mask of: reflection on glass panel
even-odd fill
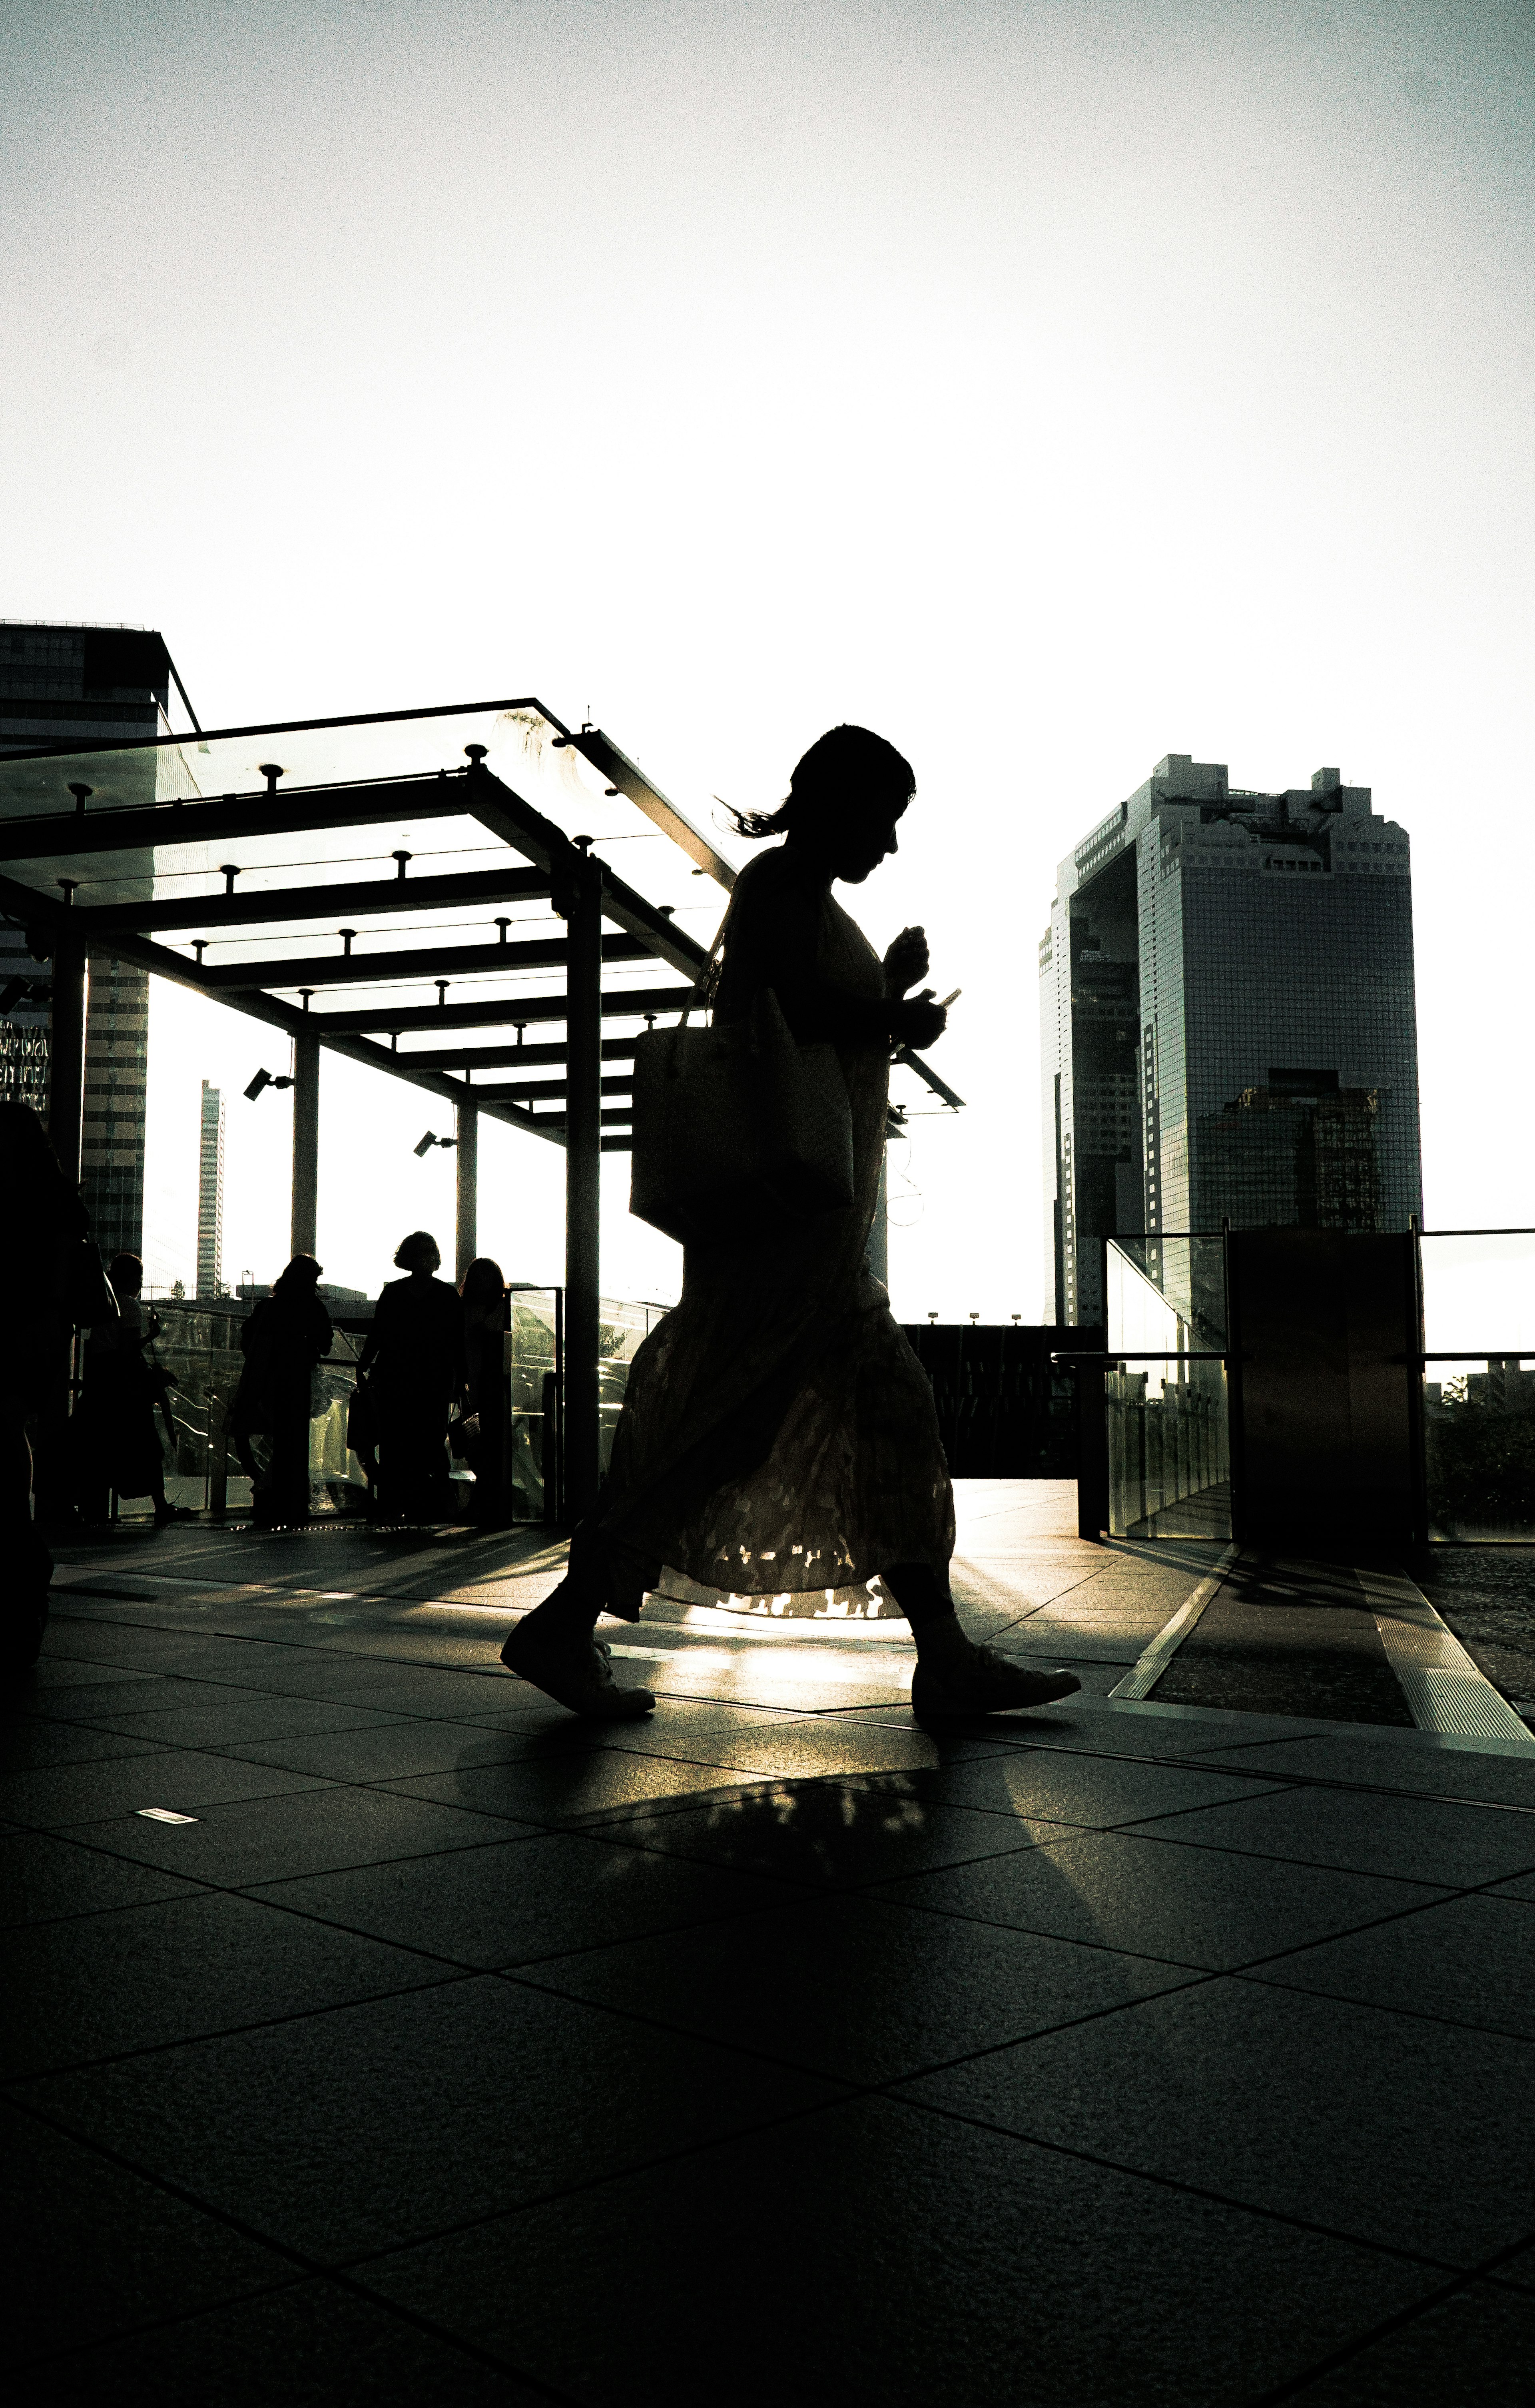
[[[1224,1350],[1226,1330],[1224,1240],[1218,1233],[1164,1234],[1114,1238],[1109,1246],[1107,1314],[1109,1349],[1146,1350],[1166,1344],[1174,1352]],[[1138,1338],[1137,1329],[1155,1333]]]
[[[510,1484],[517,1519],[541,1519],[557,1510],[562,1309],[563,1290],[514,1290],[506,1356],[509,1387],[511,1442]],[[631,1303],[604,1298],[599,1301],[599,1465],[607,1472],[633,1356],[667,1308],[657,1304]]]
[[[1162,1361],[1111,1363],[1104,1381],[1109,1465],[1110,1532],[1115,1536],[1229,1539],[1231,1534],[1228,1418],[1226,1365],[1209,1357],[1225,1344],[1224,1254],[1219,1237],[1195,1236],[1112,1240],[1107,1250],[1107,1340],[1110,1356],[1162,1355]]]
[[[1424,1431],[1430,1541],[1535,1542],[1535,1349],[1531,1355],[1501,1354],[1428,1363],[1424,1386]]]
[[[1430,1354],[1519,1349],[1535,1355],[1535,1231],[1425,1232],[1420,1240],[1426,1350]]]
[[[228,1423],[244,1361],[238,1341],[244,1312],[219,1310],[216,1304],[160,1298],[151,1306],[159,1325],[151,1354],[168,1377],[170,1412],[176,1439],[174,1465],[166,1470],[167,1501],[189,1510],[244,1512],[251,1504],[251,1486],[229,1440]],[[347,1421],[362,1340],[337,1328],[329,1358],[317,1365],[312,1378],[310,1421],[310,1512],[324,1517],[366,1511],[366,1485],[362,1465],[347,1444]],[[251,1441],[257,1466],[264,1468],[271,1441],[258,1431]]]

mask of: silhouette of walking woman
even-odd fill
[[[438,1244],[428,1232],[416,1231],[404,1238],[393,1260],[407,1276],[382,1287],[358,1369],[377,1412],[380,1519],[422,1523],[451,1516],[455,1507],[446,1446],[450,1410],[462,1398],[466,1381],[464,1305],[455,1288],[436,1277],[441,1259]]]
[[[943,1007],[910,991],[926,975],[929,950],[922,928],[904,929],[882,961],[831,892],[835,882],[859,885],[897,848],[897,825],[915,793],[912,770],[894,747],[868,730],[843,725],[822,737],[796,766],[786,802],[773,814],[736,814],[741,834],[785,840],[745,867],[734,889],[714,1002],[715,1026],[747,1018],[760,991],[770,988],[796,1041],[834,1046],[852,1106],[854,1203],[752,1235],[725,1226],[685,1250],[682,1297],[635,1355],[607,1479],[592,1516],[574,1532],[566,1580],[512,1630],[501,1653],[507,1666],[578,1713],[621,1719],[652,1710],[651,1692],[617,1685],[594,1627],[601,1611],[633,1620],[665,1563],[708,1584],[760,1594],[826,1587],[880,1577],[910,1620],[918,1653],[911,1701],[919,1715],[967,1715],[1048,1702],[1081,1685],[1071,1672],[1029,1672],[964,1634],[953,1606],[948,1570],[954,1541],[953,1496],[928,1382],[865,1263],[885,1136],[889,1066],[894,1050],[931,1045],[947,1025]]]

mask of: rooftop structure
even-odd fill
[[[1102,1244],[1109,1237],[1296,1223],[1356,1232],[1405,1229],[1421,1204],[1410,859],[1406,831],[1373,812],[1370,789],[1344,785],[1336,767],[1317,770],[1308,788],[1266,795],[1229,788],[1226,767],[1172,754],[1061,864],[1050,926],[1040,945],[1047,1308],[1058,1323],[1102,1320]]]

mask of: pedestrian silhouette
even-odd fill
[[[467,1414],[459,1426],[459,1447],[475,1477],[472,1516],[481,1526],[495,1527],[510,1518],[506,1490],[506,1445],[507,1430],[505,1361],[506,1284],[500,1264],[482,1256],[469,1263],[458,1290],[464,1307]]]
[[[772,813],[737,813],[740,834],[785,840],[744,868],[734,888],[713,999],[715,1031],[741,1031],[739,1073],[771,1055],[784,1076],[763,1084],[756,1107],[766,1121],[820,1048],[801,1121],[825,1125],[839,1111],[853,1200],[836,1202],[836,1149],[811,1132],[803,1158],[821,1182],[754,1196],[749,1183],[686,1243],[682,1296],[635,1354],[607,1476],[594,1512],[574,1532],[566,1580],[509,1634],[501,1660],[574,1711],[615,1719],[651,1710],[650,1692],[619,1687],[593,1631],[601,1611],[634,1619],[665,1564],[713,1587],[761,1594],[825,1589],[880,1576],[910,1621],[918,1650],[912,1709],[938,1717],[1041,1703],[1080,1686],[1070,1672],[1033,1673],[969,1640],[958,1623],[949,1587],[954,1510],[929,1383],[865,1261],[883,1155],[892,1054],[934,1043],[947,1025],[944,1007],[912,990],[929,968],[924,930],[906,928],[881,959],[831,892],[835,882],[860,884],[897,848],[897,826],[915,793],[911,767],[892,745],[865,729],[843,725],[823,736],[796,766],[785,803]],[[640,1123],[636,1110],[636,1189],[640,1187]]]
[[[309,1255],[298,1255],[279,1275],[270,1297],[258,1302],[240,1331],[244,1365],[228,1423],[237,1455],[252,1484],[252,1515],[263,1526],[294,1526],[308,1519],[310,1493],[310,1435],[313,1375],[316,1364],[332,1351],[333,1330],[330,1313],[316,1293],[322,1267]]]
[[[442,1259],[435,1239],[419,1230],[403,1240],[393,1259],[407,1276],[382,1287],[359,1365],[359,1378],[366,1381],[376,1426],[379,1467],[378,1508],[382,1520],[423,1523],[452,1517],[456,1501],[449,1471],[446,1442],[450,1412],[463,1401],[466,1376],[464,1304],[453,1286],[435,1277]]]
[[[169,1403],[169,1380],[152,1357],[151,1347],[160,1324],[152,1312],[146,1317],[142,1302],[143,1265],[140,1256],[124,1251],[113,1256],[108,1272],[118,1305],[117,1317],[93,1326],[85,1351],[84,1382],[75,1425],[77,1467],[87,1519],[106,1520],[110,1491],[122,1499],[150,1498],[157,1529],[179,1517],[165,1497],[162,1427],[174,1461],[175,1431]]]

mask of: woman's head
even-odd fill
[[[500,1305],[506,1284],[501,1268],[493,1258],[480,1257],[469,1264],[460,1283],[460,1294],[466,1306],[470,1308]]]
[[[860,883],[897,845],[896,825],[915,794],[914,774],[909,762],[885,739],[865,728],[844,724],[820,737],[796,766],[785,802],[773,813],[735,812],[738,829],[751,838],[784,833],[821,854],[838,878]]]
[[[394,1257],[395,1266],[409,1273],[434,1274],[439,1267],[441,1259],[440,1251],[434,1238],[428,1232],[417,1231],[407,1236],[397,1248]]]
[[[136,1254],[127,1252],[120,1252],[113,1256],[109,1268],[108,1276],[113,1288],[119,1296],[136,1297],[142,1289],[144,1273],[142,1260]]]
[[[311,1256],[302,1254],[294,1257],[279,1276],[274,1285],[274,1295],[280,1297],[312,1297],[323,1268]]]

